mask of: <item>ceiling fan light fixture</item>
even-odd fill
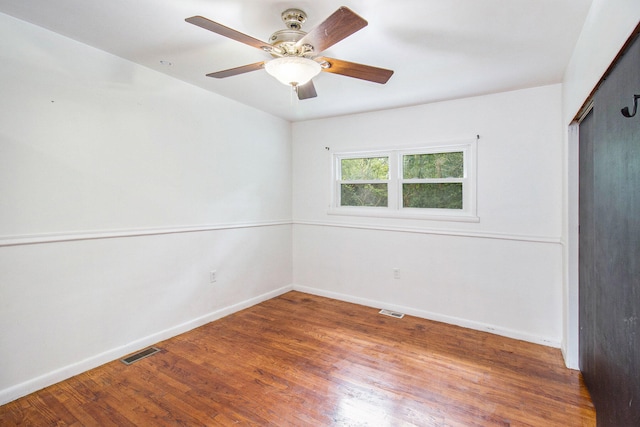
[[[264,67],[267,72],[283,84],[290,86],[300,86],[305,84],[321,72],[322,67],[317,62],[307,58],[291,56],[293,57],[283,57],[274,59],[265,63]]]

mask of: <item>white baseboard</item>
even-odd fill
[[[576,352],[570,353],[569,352],[566,346],[566,345],[562,344],[561,349],[564,361],[567,368],[575,370],[580,370],[578,356],[574,353]]]
[[[159,342],[173,337],[231,314],[278,296],[293,289],[292,284],[217,310],[207,314],[137,340],[127,344],[90,357],[47,373],[43,375],[5,389],[0,390],[0,406],[26,395],[102,365]]]
[[[343,301],[380,309],[387,309],[430,320],[432,320],[463,327],[470,329],[487,332],[506,337],[551,347],[560,348],[559,342],[542,337],[510,329],[445,315],[408,307],[340,293],[294,284],[293,290]]]

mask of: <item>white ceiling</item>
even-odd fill
[[[296,1],[262,0],[0,0],[0,11],[187,82],[291,121],[295,121],[413,105],[556,83],[560,82],[592,0],[300,0]],[[266,53],[185,22],[186,17],[200,15],[261,40],[267,40],[274,31],[285,28],[280,17],[281,12],[292,7],[303,9],[309,17],[302,30],[308,31],[344,4],[368,21],[369,25],[325,51],[326,56],[395,70],[387,85],[383,85],[323,72],[313,80],[319,97],[301,101],[292,100],[288,89],[262,70],[223,79],[205,78],[206,73],[269,59]],[[169,61],[172,65],[162,65],[160,61]]]

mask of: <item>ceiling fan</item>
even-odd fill
[[[300,29],[308,16],[300,9],[288,9],[280,14],[287,28],[274,32],[270,37],[268,43],[252,37],[201,16],[195,16],[184,19],[189,23],[261,50],[272,55],[274,59],[268,60],[207,74],[208,77],[224,78],[258,70],[263,68],[282,83],[292,87],[300,100],[316,97],[317,93],[311,79],[323,71],[383,84],[387,82],[393,73],[391,70],[320,56],[321,52],[366,26],[368,22],[348,8],[343,6],[330,15],[327,19],[307,33]]]

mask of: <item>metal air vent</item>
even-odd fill
[[[142,351],[141,349],[141,351],[120,360],[124,363],[124,364],[129,365],[137,361],[150,356],[160,351],[158,348],[154,347],[150,347]]]
[[[404,317],[404,314],[402,313],[392,311],[384,309],[383,309],[379,311],[379,314],[381,314],[392,317],[400,319]]]

